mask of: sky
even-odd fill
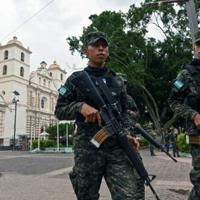
[[[74,66],[81,68],[85,66],[88,60],[82,58],[77,54],[71,55],[66,39],[68,36],[80,36],[84,27],[87,27],[92,22],[88,19],[91,14],[99,14],[105,10],[118,11],[120,10],[124,12],[128,11],[130,5],[134,3],[138,5],[141,0],[7,0],[5,1],[1,0],[0,13],[1,13],[0,24],[0,43],[4,45],[15,36],[17,36],[18,40],[22,42],[24,47],[29,47],[32,52],[30,64],[31,66],[31,70],[35,70],[39,66],[41,61],[45,61],[48,65],[53,63],[54,59],[65,71],[71,71]]]

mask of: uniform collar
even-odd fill
[[[196,66],[200,66],[200,59],[194,58],[190,64],[191,65]]]
[[[92,75],[97,76],[101,76],[108,72],[108,68],[104,66],[104,67],[99,68],[88,66],[83,70],[85,71]]]

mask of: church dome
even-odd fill
[[[9,40],[7,44],[14,44],[12,43],[17,44],[19,44],[17,45],[23,46],[22,41],[21,43],[18,39],[17,41],[17,37],[15,35],[12,40]]]
[[[48,70],[57,68],[61,68],[60,67],[56,62],[55,60],[53,63],[54,64],[49,65]]]

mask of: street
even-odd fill
[[[68,174],[73,164],[73,154],[70,153],[66,154],[57,153],[51,154],[35,154],[27,152],[0,151],[0,200],[76,200],[68,176]],[[186,200],[190,189],[191,189],[191,185],[189,181],[189,172],[191,168],[191,158],[178,158],[179,163],[175,163],[166,157],[164,153],[156,152],[157,156],[151,157],[148,150],[142,150],[141,152],[144,163],[150,175],[151,174],[156,174],[157,176],[152,184],[157,192],[161,200]],[[100,193],[101,195],[101,200],[110,200],[111,198],[104,181],[103,182]],[[155,200],[149,188],[146,188],[146,200]]]

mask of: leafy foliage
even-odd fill
[[[149,145],[148,141],[144,139],[138,139],[140,146],[141,147],[145,147]]]
[[[70,122],[72,123],[63,123],[59,124],[59,131],[60,143],[64,145],[66,144],[66,134],[68,128],[68,141],[69,145],[72,145],[73,144],[74,130],[74,123]],[[57,137],[57,125],[53,125],[55,126],[51,126],[46,129],[46,132],[50,133],[49,134],[49,139],[55,141],[56,141]]]
[[[45,150],[45,148],[52,147],[56,147],[56,141],[52,140],[40,140],[40,148],[41,150]],[[34,149],[38,147],[38,140],[33,140],[32,147]]]
[[[184,133],[180,133],[182,134],[179,134],[177,140],[177,144],[179,151],[183,152],[188,153],[190,152],[189,147],[189,146],[186,142],[186,135]]]
[[[173,5],[164,5],[160,7],[153,7],[147,6],[143,3],[138,7],[131,5],[127,13],[109,11],[105,11],[98,15],[95,14],[90,16],[91,23],[88,27],[84,27],[82,35],[78,38],[75,37],[67,38],[72,53],[76,51],[82,54],[82,42],[86,33],[98,30],[107,33],[109,39],[110,57],[107,66],[115,71],[127,74],[128,80],[128,91],[131,96],[133,96],[142,112],[143,114],[145,102],[140,100],[143,99],[143,92],[141,92],[143,86],[148,89],[155,100],[158,106],[159,113],[162,118],[162,123],[168,120],[171,114],[167,104],[167,100],[171,85],[171,81],[175,78],[177,73],[181,68],[184,63],[188,63],[192,57],[191,49],[192,49],[185,8],[181,6],[175,8]],[[155,38],[148,37],[148,26],[152,26],[156,27]],[[161,33],[164,38],[161,40],[157,39],[157,32]]]

